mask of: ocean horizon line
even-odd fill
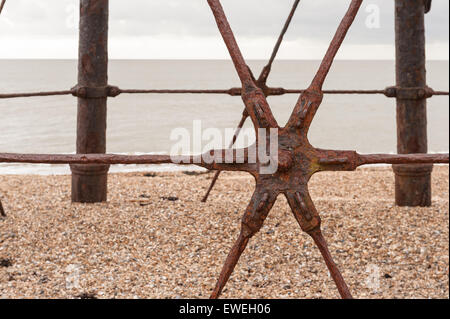
[[[180,58],[176,58],[158,59],[159,58],[151,59],[127,58],[128,59],[120,58],[109,58],[109,61],[227,61],[232,62],[231,59],[221,58],[211,58],[207,59],[199,58],[188,58],[184,59]],[[79,58],[0,58],[0,61],[41,61],[77,61]],[[395,62],[395,59],[343,59],[336,58],[335,62],[336,61],[346,62],[350,62],[354,61],[359,62],[363,61],[378,62],[376,61],[385,62],[389,61],[391,62]],[[303,61],[308,62],[315,61],[313,62],[322,61],[321,59],[285,59],[281,58],[276,61],[296,62]],[[427,62],[449,62],[450,60],[438,59],[428,59]],[[248,61],[268,61],[265,59],[245,59]]]

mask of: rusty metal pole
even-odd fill
[[[107,72],[108,68],[108,30],[109,0],[80,0],[80,9],[79,50],[78,73],[78,88],[83,91],[85,97],[78,97],[77,134],[76,150],[77,154],[100,153],[106,153],[106,131],[107,99],[106,94],[98,94],[106,91],[108,80]],[[107,175],[110,165],[71,165],[72,175],[72,202],[92,203],[106,201],[107,197]]]
[[[397,146],[399,154],[422,153],[427,153],[428,149],[427,142],[427,104],[426,97],[421,90],[426,88],[425,29],[424,23],[425,5],[425,0],[395,0],[396,39],[396,74],[398,91],[397,98]],[[394,165],[396,187],[396,204],[400,206],[431,206],[431,173],[434,165],[425,164],[425,165]]]

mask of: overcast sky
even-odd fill
[[[224,59],[229,58],[206,0],[110,0],[109,52],[112,59]],[[76,58],[78,42],[78,0],[8,0],[0,19],[0,58]],[[245,57],[249,59],[267,59],[294,1],[290,0],[221,0]],[[279,54],[281,59],[321,59],[351,0],[302,0]],[[365,0],[357,18],[338,57],[342,59],[394,59],[394,0]],[[449,59],[449,0],[433,0],[433,9],[426,17],[428,59]]]

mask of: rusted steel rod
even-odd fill
[[[331,275],[333,279],[336,283],[338,290],[340,294],[343,299],[351,299],[353,298],[347,285],[331,255],[328,246],[324,237],[320,229],[316,229],[308,234],[311,236],[322,255],[325,261]]]
[[[174,156],[166,155],[129,155],[107,154],[31,154],[9,153],[0,153],[0,163],[18,163],[41,164],[81,164],[85,165],[89,164],[104,165],[114,165],[118,164],[127,165],[166,164],[195,165],[212,169],[245,170],[254,169],[254,165],[249,163],[249,155],[247,149],[242,150],[234,149],[230,154],[230,150],[213,150],[204,154],[192,156],[190,155]]]
[[[0,216],[5,217],[6,217],[6,214],[3,207],[1,199],[0,200]]]
[[[358,155],[361,161],[361,165],[376,164],[429,164],[433,163],[440,164],[444,164],[449,163],[449,154],[403,154],[399,155],[381,154],[372,154],[368,155]]]
[[[300,0],[295,0],[294,4],[280,34],[267,64],[263,69],[257,81],[260,87],[261,85],[266,86],[267,81],[269,74],[270,74],[273,63],[275,60],[285,35],[290,25],[296,11],[300,2]]]
[[[1,14],[3,9],[6,2],[6,0],[2,0],[0,6],[0,14]]]
[[[149,89],[150,90],[142,89],[120,89],[120,93],[123,94],[226,94],[230,95],[233,93],[229,91],[231,90],[218,89],[200,90],[202,89],[197,90],[191,89],[153,89],[155,90]]]
[[[335,58],[337,53],[343,42],[348,31],[350,26],[351,26],[362,3],[362,1],[353,1],[350,6],[349,10],[346,12],[348,13],[341,22],[341,23],[328,49],[317,73],[312,82],[311,87],[317,87],[321,89]]]
[[[224,13],[222,6],[220,2],[216,0],[208,0],[208,3],[212,11],[221,34],[227,48],[230,53],[232,60],[241,82],[251,87],[254,87],[254,82],[252,76],[244,59],[240,49],[232,32],[228,21]]]
[[[179,164],[196,165],[198,162],[200,166],[206,166],[204,159],[207,155],[189,156],[149,155],[129,155],[107,154],[31,154],[9,153],[0,153],[0,163],[18,163],[41,164],[102,164],[109,165],[122,164],[126,165],[139,164],[166,164],[170,163]],[[424,164],[431,163],[442,164],[449,163],[449,154],[357,154],[359,165],[378,164]],[[249,158],[246,152],[243,157],[238,156],[236,150],[233,151],[233,163],[247,163]],[[209,153],[221,159],[225,158],[225,153],[230,150],[214,150]]]
[[[230,141],[229,149],[231,149],[234,145],[243,127],[248,116],[247,112],[244,111],[244,112],[234,134],[231,143]],[[216,171],[214,176],[206,193],[202,199],[203,203],[207,202],[208,198],[218,179],[221,173],[220,169],[219,171]]]
[[[170,156],[156,155],[147,155],[133,156],[109,154],[26,154],[2,153],[0,156],[0,162],[5,163],[18,163],[41,164],[107,164],[105,165],[114,164],[161,164],[172,163],[173,161]]]
[[[0,99],[23,98],[32,97],[55,96],[64,95],[68,95],[72,94],[72,91],[68,90],[63,90],[65,91],[51,91],[39,92],[19,93],[10,93],[0,94]]]
[[[242,90],[241,88],[234,88],[230,89],[214,89],[204,90],[182,89],[118,89],[116,96],[123,94],[221,94],[235,96],[241,96]],[[26,92],[24,93],[4,93],[0,94],[0,99],[24,98],[31,97],[57,96],[64,95],[72,95],[77,94],[72,90],[63,90],[61,91]],[[323,90],[323,94],[338,95],[336,94],[350,95],[354,94],[367,95],[381,94],[390,97],[390,93],[388,89],[382,90]],[[300,94],[306,91],[306,89],[295,89],[273,88],[268,87],[267,90],[268,96],[274,95],[295,94]],[[434,96],[449,96],[449,91],[434,91],[429,95]]]

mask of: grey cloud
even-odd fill
[[[199,37],[210,36],[219,36],[213,17],[205,0],[110,0],[110,36],[195,36]],[[28,35],[53,36],[67,36],[76,34],[76,30],[67,27],[67,21],[70,17],[71,9],[79,2],[72,0],[8,0],[4,14],[14,25],[2,24],[0,36],[5,35],[19,36]],[[279,32],[291,8],[293,0],[221,0],[232,26],[238,38],[276,37]],[[287,37],[288,40],[304,38],[328,42],[336,29],[351,0],[302,0]],[[394,0],[373,0],[365,1],[358,17],[346,42],[357,44],[392,44],[394,40]],[[427,15],[427,41],[448,43],[449,31],[448,16],[449,2],[445,0],[433,0],[433,11]],[[365,24],[368,13],[364,10],[369,3],[379,5],[381,17],[381,29],[368,29]]]

